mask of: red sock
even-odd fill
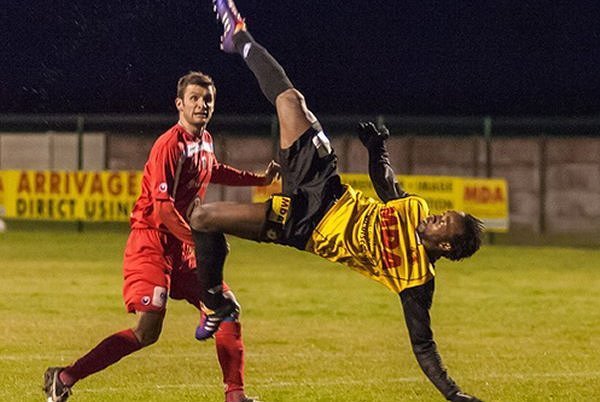
[[[244,348],[241,331],[241,324],[238,322],[226,321],[221,323],[219,330],[215,333],[216,346],[218,359],[223,373],[223,381],[225,385],[225,391],[226,395],[243,393],[244,385],[243,379],[244,371]]]
[[[60,376],[60,380],[66,385],[71,386],[80,380],[92,374],[102,370],[110,365],[115,363],[123,357],[128,355],[142,348],[142,346],[139,342],[132,329],[128,329],[114,334],[106,338],[90,351],[70,366],[61,371]]]

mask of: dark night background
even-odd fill
[[[378,113],[412,115],[523,115],[557,116],[598,115],[600,111],[600,1],[415,1],[351,0],[347,1],[283,0],[276,1],[238,0],[237,4],[255,38],[277,57],[316,113]],[[221,29],[214,17],[210,0],[44,1],[2,0],[0,14],[0,113],[91,113],[102,112],[145,113],[172,113],[177,78],[193,68],[212,75],[218,87],[217,113],[272,113],[272,108],[260,94],[256,82],[239,57],[225,54],[217,48]]]

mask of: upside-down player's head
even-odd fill
[[[451,211],[447,211],[439,215],[432,215],[428,217],[420,223],[417,229],[420,238],[430,257],[434,259],[441,257],[445,257],[454,261],[460,260],[471,256],[479,249],[481,245],[484,228],[482,221],[471,215],[463,212]]]
[[[177,86],[177,97],[175,101],[176,106],[179,112],[180,121],[186,129],[191,130],[196,132],[204,129],[210,120],[214,110],[216,92],[216,88],[211,77],[203,73],[196,71],[191,71],[179,79]]]

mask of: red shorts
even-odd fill
[[[127,242],[124,255],[123,272],[124,277],[123,294],[124,301],[128,312],[165,311],[168,297],[179,300],[185,300],[199,309],[200,304],[198,281],[196,275],[192,248],[182,250],[182,242],[170,235],[151,229],[132,229]],[[227,285],[223,282],[223,291],[230,291]]]

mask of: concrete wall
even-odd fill
[[[600,233],[600,138],[586,137],[556,138],[522,137],[518,138],[494,138],[490,148],[492,176],[506,178],[509,184],[511,228],[557,233],[580,232]],[[397,173],[412,174],[474,176],[486,177],[486,142],[480,137],[431,137],[403,136],[390,138],[388,145],[393,166]],[[77,135],[72,133],[26,134],[0,134],[0,169],[77,169]],[[85,134],[84,141],[84,168],[90,170],[103,169],[105,164],[112,170],[142,169],[154,138],[123,134]],[[219,160],[238,168],[261,172],[276,155],[275,145],[269,137],[244,137],[223,133],[215,137],[215,151]],[[341,172],[367,172],[367,155],[359,141],[350,135],[333,137],[332,142],[339,158],[339,167]],[[215,186],[208,192],[207,201],[222,200],[250,201],[250,189]]]
[[[548,140],[546,146],[546,162],[547,168],[546,179],[547,185],[546,210],[548,230],[553,232],[574,231],[590,231],[600,229],[600,139],[587,139],[576,140],[568,139],[556,139]]]
[[[0,169],[8,170],[14,169],[76,170],[78,166],[78,137],[76,133],[50,133],[0,133]],[[83,160],[83,170],[104,170],[107,155],[106,134],[102,133],[87,133],[82,137]]]

